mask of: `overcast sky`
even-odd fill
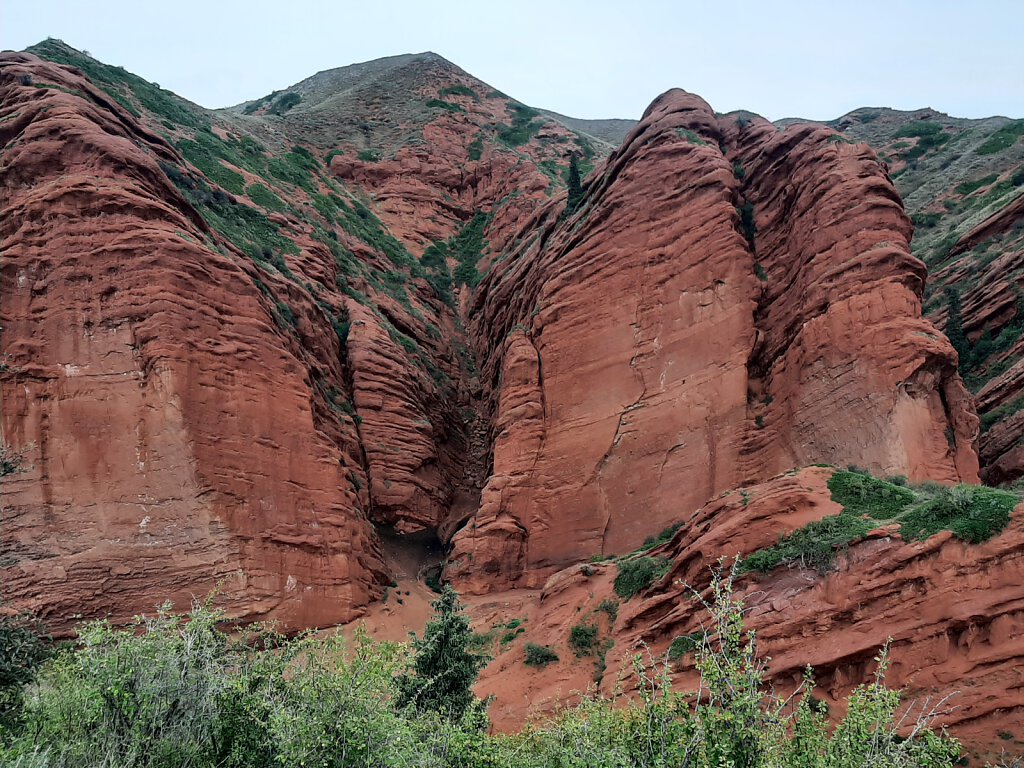
[[[673,86],[700,94],[719,112],[745,108],[773,119],[796,116],[824,121],[861,106],[930,107],[964,118],[999,114],[1024,118],[1024,3],[1020,0],[966,0],[748,1],[639,0],[611,2],[445,0],[269,1],[174,0],[170,2],[120,1],[0,0],[0,49],[22,49],[50,35],[133,72],[206,107],[221,107],[252,99],[294,83],[318,71],[394,54],[433,50],[489,84],[526,103],[577,117],[638,117],[655,96]]]

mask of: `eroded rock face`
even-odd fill
[[[0,562],[6,598],[40,612],[61,632],[79,617],[129,617],[169,598],[183,604],[219,586],[232,616],[279,619],[292,628],[357,619],[394,576],[422,582],[425,550],[450,545],[445,575],[472,598],[474,616],[487,622],[520,610],[531,617],[531,641],[560,644],[582,609],[615,641],[604,689],[641,639],[660,648],[697,620],[678,583],[704,584],[709,563],[769,545],[781,534],[837,511],[825,488],[828,469],[779,474],[821,461],[944,483],[978,481],[977,420],[948,341],[921,316],[925,266],[908,252],[909,222],[884,168],[866,145],[848,143],[828,128],[721,117],[695,95],[670,90],[588,178],[582,204],[568,212],[561,179],[568,151],[584,152],[583,140],[432,57],[427,77],[401,64],[416,108],[391,121],[395,88],[377,81],[347,115],[313,82],[293,116],[193,114],[207,129],[132,113],[77,72],[20,53],[0,56],[2,413],[0,439],[25,452],[25,471],[4,478]],[[947,722],[983,741],[1019,713],[1020,517],[1004,534],[970,550],[945,535],[909,544],[882,530],[856,545],[829,576],[787,571],[743,584],[779,683],[793,682],[807,661],[818,667],[823,692],[837,700],[865,676],[871,656],[893,633],[894,682],[920,692],[949,692],[951,678],[963,682],[962,710]],[[544,701],[553,705],[590,681],[589,661],[523,676],[519,656],[505,655],[485,672],[481,691],[500,693],[494,719],[504,728]],[[580,565],[595,555],[623,554],[674,523],[683,528],[655,553],[674,559],[669,578],[613,615],[593,613],[611,592],[614,564]],[[456,235],[477,213],[488,217],[480,259],[447,254],[428,267],[424,250]],[[360,155],[363,124],[392,143],[381,157]],[[1013,400],[1016,369],[991,385],[989,408]],[[233,208],[266,242],[224,225]],[[481,273],[478,287],[450,278],[461,266]],[[998,461],[1015,461],[1010,419]]]
[[[347,479],[349,468],[362,472],[354,429],[331,440],[320,425],[303,360],[273,321],[268,301],[253,282],[252,264],[211,241],[211,231],[158,168],[158,160],[175,161],[175,151],[82,76],[25,54],[5,54],[0,58],[1,144],[5,145],[0,224],[3,254],[0,289],[3,300],[2,436],[25,452],[25,469],[4,482],[2,540],[4,597],[38,610],[58,630],[80,617],[128,617],[170,598],[181,607],[219,586],[234,615],[277,618],[294,627],[349,620],[379,594],[384,568],[361,500]],[[337,337],[320,335],[321,353],[341,378]]]
[[[672,90],[658,99],[597,176],[591,178],[583,206],[566,219],[554,204],[543,212],[513,258],[496,265],[474,300],[475,331],[498,420],[493,472],[481,514],[455,538],[448,574],[470,589],[495,589],[504,583],[537,586],[554,570],[592,555],[625,552],[726,489],[763,480],[787,468],[818,462],[857,464],[881,473],[944,481],[977,481],[977,419],[956,370],[950,343],[920,316],[925,267],[908,252],[910,226],[891,183],[868,147],[840,142],[827,128],[800,125],[779,133],[769,122],[719,119],[701,98]],[[530,405],[517,420],[518,439],[502,423],[524,397]],[[529,344],[537,363],[516,363]],[[503,578],[478,579],[481,567]]]
[[[951,697],[939,720],[974,753],[999,752],[998,732],[1016,734],[1024,711],[1024,601],[1019,589],[1024,547],[1024,510],[1018,507],[1008,528],[984,544],[968,546],[945,531],[925,541],[903,541],[898,526],[877,529],[838,556],[834,570],[823,574],[814,569],[781,567],[767,575],[747,575],[736,580],[736,594],[746,602],[746,627],[756,632],[759,652],[770,659],[767,672],[780,690],[791,690],[800,684],[806,664],[814,667],[818,697],[828,703],[833,717],[842,716],[844,701],[854,687],[874,675],[874,658],[891,637],[887,685],[903,690],[905,702],[932,703]],[[542,671],[523,670],[521,646],[501,646],[494,661],[483,672],[478,692],[498,696],[491,710],[498,728],[515,729],[527,716],[543,716],[588,688],[597,673],[600,691],[612,695],[636,653],[663,659],[673,639],[701,631],[709,619],[695,600],[691,587],[708,599],[712,569],[775,543],[779,536],[841,511],[827,488],[832,469],[810,468],[722,494],[699,509],[671,541],[650,551],[649,556],[669,558],[672,567],[661,581],[630,600],[621,601],[611,588],[617,571],[615,563],[576,565],[552,575],[540,590],[514,590],[501,596],[508,612],[524,618],[530,641],[558,648],[563,661]],[[573,626],[584,622],[598,627],[600,638],[615,638],[599,669],[596,657],[573,658],[566,644]],[[690,653],[671,665],[676,690],[694,690],[699,682]],[[498,596],[472,598],[472,611],[484,627],[494,620]],[[612,621],[603,606],[618,605]]]
[[[930,267],[924,312],[941,328],[949,330],[949,290],[958,293],[965,338],[960,343],[960,374],[973,394],[981,423],[979,450],[983,480],[993,484],[1008,484],[1024,474],[1024,452],[1020,446],[1024,433],[1024,368],[1019,364],[1024,353],[1024,301],[1020,299],[1024,281],[1024,197],[1021,193],[1024,182],[1024,141],[1020,140],[1020,122],[1001,117],[973,120],[952,117],[929,109],[906,112],[863,108],[836,121],[849,137],[869,142],[887,162],[907,210],[914,222],[913,252]]]

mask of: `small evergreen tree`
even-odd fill
[[[971,346],[963,327],[961,301],[959,292],[955,287],[949,286],[945,291],[947,306],[947,313],[946,334],[959,357],[959,369],[962,374],[970,367],[971,357]]]
[[[484,657],[470,652],[469,647],[472,634],[468,618],[463,614],[457,592],[446,584],[439,599],[432,604],[434,616],[427,625],[422,639],[413,638],[414,657],[411,670],[398,676],[396,681],[399,693],[398,702],[400,706],[414,705],[419,711],[432,710],[458,721],[476,701],[471,688],[486,662]]]
[[[566,210],[570,213],[574,211],[579,205],[582,200],[583,195],[583,191],[577,157],[575,153],[570,154],[570,161],[567,180],[568,192],[567,205]]]

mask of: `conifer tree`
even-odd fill
[[[971,346],[963,327],[961,302],[958,290],[951,286],[946,288],[947,313],[946,334],[959,357],[959,369],[962,374],[969,368],[971,357]]]
[[[472,653],[469,648],[472,633],[468,618],[463,614],[457,593],[450,585],[446,585],[439,599],[432,604],[434,615],[426,627],[422,639],[413,638],[414,657],[411,670],[398,676],[399,706],[412,704],[420,711],[431,710],[436,711],[454,720],[460,719],[476,700],[471,689],[486,661],[482,656]]]
[[[571,213],[577,208],[582,199],[583,191],[576,152],[570,155],[570,162],[567,181],[568,191],[567,206],[566,210]]]

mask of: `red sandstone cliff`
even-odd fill
[[[719,119],[701,99],[678,90],[661,96],[589,184],[583,207],[565,219],[556,203],[538,215],[510,259],[494,268],[475,296],[473,329],[496,415],[493,469],[476,516],[455,538],[447,573],[465,588],[481,592],[512,584],[539,586],[551,571],[589,556],[625,552],[726,489],[763,480],[787,468],[818,462],[856,464],[878,472],[946,482],[977,482],[976,418],[947,340],[920,316],[925,267],[909,253],[910,226],[890,182],[869,147],[833,141],[835,134],[824,128],[797,125],[781,133],[769,123]]]
[[[604,161],[589,140],[492,90],[435,56],[403,57],[376,68],[325,72],[295,87],[303,101],[280,115],[267,106],[212,114],[112,72],[68,49],[51,46],[41,53],[90,69],[91,76],[23,53],[0,55],[0,398],[0,439],[25,453],[24,471],[1,478],[0,574],[6,598],[39,611],[60,631],[80,617],[128,615],[220,588],[232,615],[311,627],[377,615],[385,583],[418,582],[449,545],[445,574],[473,598],[473,615],[484,624],[521,609],[532,617],[531,639],[551,643],[609,593],[614,565],[578,566],[593,556],[625,553],[673,523],[683,528],[660,552],[674,559],[673,577],[697,582],[707,562],[766,546],[785,531],[834,511],[818,469],[779,479],[784,471],[823,461],[945,483],[978,481],[977,420],[948,341],[921,314],[926,268],[909,250],[910,224],[885,169],[866,145],[849,143],[827,128],[718,116],[697,96],[670,90]],[[965,691],[956,731],[983,743],[1020,712],[1019,582],[1010,575],[1021,550],[1019,517],[1002,535],[976,548],[939,535],[919,544],[879,535],[857,545],[831,576],[786,571],[749,586],[754,621],[782,682],[808,661],[819,669],[822,689],[837,697],[863,676],[865,660],[893,633],[896,680],[919,692]],[[504,726],[586,684],[592,669],[578,663],[523,677],[515,644],[486,671],[481,689],[499,694],[494,717]],[[671,577],[600,626],[617,640],[606,681],[641,640],[663,645],[697,617]],[[580,207],[567,212],[563,177],[570,151],[597,161]],[[723,494],[742,486],[756,499],[749,506]]]
[[[25,471],[4,479],[2,508],[3,596],[37,608],[48,621],[64,625],[79,616],[128,616],[168,599],[182,601],[219,587],[235,615],[276,617],[298,625],[345,621],[378,595],[384,568],[364,503],[347,478],[349,470],[361,472],[359,440],[352,425],[336,425],[328,435],[310,389],[309,372],[295,345],[275,324],[268,301],[254,283],[253,264],[216,236],[166,178],[157,161],[176,161],[175,150],[82,76],[27,55],[6,53],[0,61],[0,144],[4,144],[0,225],[3,253],[1,281],[4,369],[0,377],[3,439],[25,450]],[[336,336],[316,334],[324,375],[342,376]]]

